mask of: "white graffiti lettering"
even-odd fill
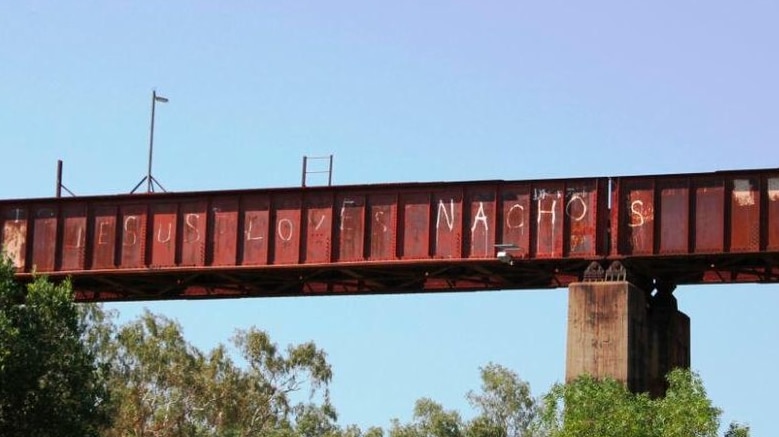
[[[247,228],[245,232],[246,237],[246,241],[251,241],[260,240],[264,239],[262,235],[253,235],[253,224],[256,218],[257,217],[251,217],[248,223]]]
[[[559,191],[552,191],[544,189],[534,189],[533,200],[541,200],[552,197],[561,198],[562,196],[562,192],[558,190]]]
[[[197,222],[199,221],[200,215],[195,213],[190,213],[185,215],[185,220],[184,224],[188,231],[184,233],[186,235],[184,243],[192,243],[196,242],[200,240],[200,232],[197,226]],[[191,236],[194,231],[194,237]]]
[[[480,222],[483,226],[485,231],[489,230],[488,218],[484,210],[483,202],[479,202],[479,207],[475,216],[473,222],[471,229],[472,234],[476,229]]]
[[[438,210],[437,215],[436,224],[436,228],[440,228],[441,219],[442,213],[447,226],[450,231],[452,231],[454,226],[454,200],[450,198],[449,207],[449,212],[447,212],[446,206],[443,200],[439,200]]]
[[[572,195],[571,199],[567,202],[566,207],[566,214],[573,220],[578,222],[584,219],[587,215],[588,209],[587,205],[585,201],[579,193]],[[575,216],[572,215],[572,206],[577,200],[581,206],[581,212],[579,215]]]
[[[105,239],[109,236],[107,230],[105,229],[110,223],[106,221],[101,221],[98,225],[98,245],[101,245],[108,244],[108,241]]]
[[[344,199],[340,211],[340,229],[341,231],[345,230],[345,223],[351,218],[347,213],[347,206],[351,206],[355,204],[354,200]],[[351,228],[346,228],[347,230]]]
[[[289,241],[292,239],[294,228],[293,222],[290,219],[284,218],[279,221],[277,227],[277,232],[280,239],[284,241]]]
[[[476,240],[475,234],[477,229],[480,223],[483,228],[483,236],[484,236],[482,248],[485,254],[491,249],[489,246],[489,230],[488,217],[485,211],[483,202],[479,202],[479,207],[473,219],[473,222],[471,228],[471,238],[474,244]]]
[[[315,230],[319,230],[321,227],[325,219],[326,218],[324,214],[321,214],[321,215],[318,222],[316,222],[314,229]],[[309,223],[313,223],[314,222],[309,216]]]
[[[137,234],[136,230],[138,217],[136,216],[129,216],[125,218],[123,228],[124,232],[123,245],[126,246],[134,246],[137,241]],[[132,238],[128,242],[128,237]],[[133,226],[130,226],[132,222]]]
[[[377,211],[374,216],[375,222],[380,224],[382,227],[382,232],[385,233],[389,230],[386,224],[383,220],[385,213],[384,211]]]
[[[167,235],[164,239],[162,236],[162,226],[161,224],[158,228],[157,237],[157,241],[164,244],[170,242],[172,237],[172,223],[168,223],[168,226]]]
[[[551,216],[551,224],[554,225],[556,221],[556,205],[557,201],[555,200],[552,201],[551,209],[547,210],[542,210],[542,200],[544,200],[540,198],[537,200],[538,204],[537,219],[537,223],[541,223],[542,217],[545,213]]]
[[[509,209],[506,215],[506,225],[508,229],[516,229],[524,227],[525,222],[524,213],[525,209],[523,205],[517,204],[513,204]]]
[[[83,236],[83,232],[84,230],[82,226],[79,226],[77,230],[75,244],[69,244],[65,243],[65,247],[72,249],[74,248],[77,249],[82,247],[84,237]]]
[[[643,207],[644,203],[640,200],[636,200],[631,203],[631,217],[632,215],[631,222],[627,225],[630,227],[640,227],[644,225],[645,221],[643,211]],[[637,218],[639,220],[634,222],[633,218]]]

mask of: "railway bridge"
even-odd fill
[[[569,287],[569,303],[566,378],[582,373],[619,378],[635,391],[663,392],[663,375],[674,366],[689,366],[689,319],[678,310],[672,290],[678,285],[742,282],[779,282],[779,168],[687,174],[507,181],[482,181],[364,185],[0,200],[0,226],[4,250],[15,265],[18,279],[29,280],[37,273],[58,280],[71,277],[78,302],[109,301],[472,291]]]

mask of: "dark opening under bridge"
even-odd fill
[[[664,330],[667,342],[684,335],[685,321],[652,321],[653,308],[671,308],[677,314],[672,294],[675,285],[688,284],[779,281],[779,168],[708,173],[598,178],[389,184],[7,200],[0,201],[3,246],[23,281],[42,273],[55,280],[71,277],[78,301],[98,301],[434,292],[570,287],[568,373],[579,350],[609,323],[624,334],[627,351],[651,348],[637,353],[650,355],[656,325]],[[640,369],[631,363],[625,375],[602,371],[624,379],[636,390],[646,386],[646,381],[630,382],[633,375],[653,375],[651,360]],[[668,365],[683,364],[690,333],[674,354],[672,345],[657,346]],[[598,374],[603,358],[582,355],[583,370]],[[615,283],[625,284],[623,304],[614,299]],[[574,292],[580,289],[584,300],[577,304]]]

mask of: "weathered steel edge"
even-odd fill
[[[541,289],[561,288],[582,280],[581,274],[591,259],[539,259],[520,261],[511,266],[492,260],[462,260],[452,263],[442,260],[427,260],[390,264],[378,262],[360,266],[364,274],[375,268],[382,274],[377,277],[359,278],[351,275],[354,271],[348,263],[333,265],[247,266],[211,269],[207,272],[194,268],[105,270],[74,275],[55,273],[49,276],[58,280],[69,278],[73,281],[77,300],[81,302],[102,301],[131,301],[177,299],[195,299],[269,297],[370,295]],[[779,252],[765,253],[744,253],[735,260],[732,255],[640,257],[623,258],[629,280],[651,290],[652,280],[667,280],[677,285],[742,283],[779,284]],[[619,257],[603,257],[596,260],[604,265]],[[33,280],[34,274],[19,275],[23,281]],[[112,277],[120,281],[123,276],[134,280],[126,282],[113,282]],[[393,285],[384,281],[402,280],[404,285]],[[682,269],[678,261],[685,261]],[[272,270],[274,275],[263,275]],[[378,282],[378,286],[367,283]]]
[[[623,179],[644,178],[648,179],[659,178],[675,178],[720,177],[761,174],[779,171],[778,167],[771,168],[724,170],[705,172],[610,176],[580,176],[569,178],[541,178],[518,180],[495,179],[487,180],[406,182],[299,187],[299,186],[192,191],[175,191],[133,194],[126,193],[61,197],[16,198],[0,199],[0,205],[7,204],[22,204],[48,202],[54,201],[67,203],[85,201],[111,201],[129,199],[162,199],[196,197],[207,195],[234,195],[268,193],[321,192],[328,192],[336,190],[355,191],[367,190],[372,191],[384,189],[426,189],[440,187],[444,185],[471,186],[480,186],[494,184],[526,184],[560,182],[579,182],[603,179],[610,179],[614,180]]]

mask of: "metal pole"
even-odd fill
[[[63,161],[58,159],[57,164],[57,173],[56,180],[57,178],[56,184],[57,182],[56,188],[55,195],[57,198],[61,198],[62,184],[63,162]]]
[[[149,151],[147,179],[147,192],[149,193],[153,192],[152,166],[153,152],[154,127],[155,115],[155,109],[157,97],[156,94],[156,90],[153,90],[152,99],[152,105],[150,127]]]
[[[332,176],[333,158],[333,154],[330,154],[329,158],[328,185],[329,186],[333,185],[332,184]]]
[[[306,182],[307,162],[307,156],[304,156],[303,159],[302,178],[302,182],[301,186],[304,187],[306,186]]]

